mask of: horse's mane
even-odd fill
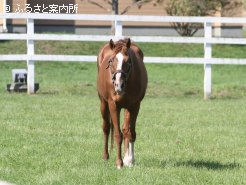
[[[124,46],[125,48],[128,41],[127,37],[126,39],[121,39],[118,41],[113,44],[115,44],[115,48],[113,50],[115,54],[119,53],[122,49]]]

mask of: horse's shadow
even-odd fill
[[[236,169],[241,167],[241,165],[240,164],[235,162],[229,163],[222,163],[217,161],[201,160],[189,160],[179,161],[170,159],[170,160],[159,161],[155,159],[153,159],[148,165],[146,161],[145,165],[149,167],[152,166],[152,167],[155,166],[159,168],[164,168],[172,166],[175,167],[186,167],[198,169],[217,170],[231,170]]]
[[[235,162],[231,163],[226,163],[224,164],[217,161],[198,160],[197,161],[189,160],[187,161],[180,161],[175,163],[175,166],[179,167],[182,166],[191,167],[199,169],[217,170],[231,170],[236,168],[240,168],[240,164]]]

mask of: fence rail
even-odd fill
[[[110,39],[117,40],[128,35],[122,35],[122,28],[123,30],[122,22],[127,21],[134,22],[181,22],[202,23],[204,26],[204,37],[174,37],[152,36],[132,36],[131,39],[136,42],[172,43],[191,43],[204,44],[204,58],[192,58],[170,57],[145,57],[144,61],[148,63],[168,63],[191,64],[204,64],[204,98],[207,99],[211,94],[212,87],[211,80],[211,64],[235,64],[246,65],[246,59],[220,58],[212,58],[212,44],[229,44],[246,45],[246,38],[214,38],[212,35],[212,23],[221,23],[246,24],[246,18],[206,17],[193,17],[161,16],[144,16],[110,15],[77,14],[46,14],[24,13],[8,13],[6,14],[0,14],[0,19],[26,19],[27,29],[27,33],[23,34],[5,33],[0,35],[0,40],[27,40],[27,54],[23,55],[0,55],[0,61],[25,60],[27,61],[28,76],[27,83],[28,81],[28,93],[30,94],[34,93],[34,65],[35,61],[67,61],[90,62],[96,62],[96,56],[82,55],[36,55],[34,49],[34,41],[42,40],[63,41],[109,41]],[[115,25],[115,35],[82,35],[60,34],[38,34],[34,33],[34,21],[39,19],[46,20],[74,20],[97,21],[114,21]]]
[[[163,43],[186,43],[203,44],[204,42],[208,42],[212,44],[228,44],[233,45],[231,44],[240,45],[246,45],[246,39],[244,38],[207,38],[207,39],[203,37],[174,37],[156,36],[152,37],[146,36],[131,36],[131,39],[135,41],[136,42],[142,42]],[[115,36],[89,35],[77,35],[57,34],[59,35],[51,34],[37,34],[33,35],[23,34],[0,34],[1,41],[2,40],[26,40],[28,39],[36,41],[44,40],[57,41],[107,41],[113,37],[116,39]],[[117,37],[120,38],[124,38],[122,37]]]

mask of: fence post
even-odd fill
[[[35,69],[34,62],[35,61],[31,60],[31,56],[35,55],[34,54],[34,40],[30,39],[29,35],[30,36],[34,35],[34,19],[28,18],[27,19],[27,36],[28,34],[27,43],[27,72],[28,70],[27,79],[27,93],[30,94],[34,94],[35,92],[34,72]]]
[[[122,35],[122,21],[120,21],[116,19],[115,19],[114,23],[115,29],[115,36],[117,37],[121,37]]]
[[[3,19],[3,24],[2,22],[3,28],[3,32],[7,33],[8,32],[7,27],[7,21],[5,17]],[[6,0],[3,0],[3,13],[6,14]]]
[[[211,59],[212,55],[212,44],[206,41],[206,39],[212,38],[212,23],[208,22],[205,22],[204,25],[204,34],[205,38],[204,49],[204,56],[205,60],[204,67],[204,99],[206,100],[210,98],[212,90],[212,77],[211,64],[209,63],[209,59]]]

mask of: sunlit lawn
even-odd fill
[[[115,164],[115,150],[110,157],[110,160],[106,163],[102,161],[102,140],[101,119],[99,111],[99,102],[96,90],[96,63],[88,63],[36,62],[35,67],[35,81],[40,83],[40,89],[35,95],[29,96],[24,93],[9,93],[5,91],[6,84],[11,82],[11,68],[26,68],[26,62],[0,62],[0,180],[8,181],[17,185],[50,184],[113,184],[217,184],[246,184],[246,124],[246,66],[228,65],[212,65],[213,90],[212,99],[208,101],[203,101],[203,65],[187,65],[147,64],[149,82],[146,96],[142,104],[137,124],[136,159],[136,165],[132,168],[125,168],[116,171]],[[175,55],[179,51],[181,56],[191,56],[190,52],[197,56],[202,56],[202,46],[195,47],[191,45],[187,47],[163,45],[161,49],[155,45],[140,44],[147,56],[156,56],[155,52],[160,56]],[[43,54],[44,48],[55,47],[53,53],[59,53],[63,50],[69,53],[83,54],[83,52],[90,54],[96,54],[102,43],[84,46],[84,42],[77,45],[75,51],[65,44],[59,45],[49,43],[42,46],[39,52]],[[227,50],[222,49],[221,46],[216,46],[214,55],[227,56],[237,53],[238,57],[245,57],[245,47],[224,46]],[[14,47],[12,42],[0,43],[0,53],[7,51],[8,45]],[[24,52],[21,47],[16,47],[16,53]]]

